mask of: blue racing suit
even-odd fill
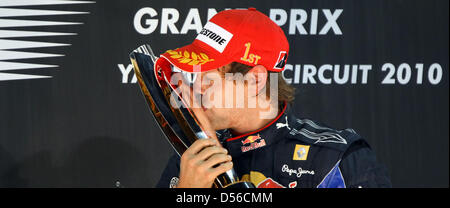
[[[260,129],[243,135],[233,136],[229,130],[218,131],[217,135],[222,144],[229,152],[233,159],[234,168],[240,179],[250,181],[258,188],[348,188],[392,187],[386,168],[377,161],[374,153],[366,141],[352,129],[336,130],[308,119],[299,119],[290,113],[289,107],[285,104],[281,112],[271,123]],[[170,159],[156,187],[165,188],[172,187],[177,184],[180,164],[180,157],[175,153]]]

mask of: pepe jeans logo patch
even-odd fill
[[[196,39],[197,39],[207,44],[213,48],[221,53],[222,53],[227,45],[230,41],[233,36],[231,33],[219,26],[209,21],[199,33]]]
[[[315,174],[314,170],[304,170],[300,167],[297,169],[290,169],[288,165],[286,164],[284,164],[281,169],[282,172],[287,173],[288,173],[289,176],[293,175],[299,178],[303,175],[313,175]]]

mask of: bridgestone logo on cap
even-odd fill
[[[285,51],[280,51],[279,56],[276,63],[275,64],[274,69],[281,69],[285,66],[287,57],[287,52]]]
[[[230,41],[233,36],[231,33],[219,26],[209,21],[199,33],[196,39],[197,39],[207,44],[213,48],[221,53],[222,53],[225,48]]]

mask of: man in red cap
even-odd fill
[[[156,187],[211,187],[216,177],[233,168],[241,180],[250,181],[257,187],[323,187],[327,188],[350,187],[391,187],[390,180],[383,166],[378,163],[374,154],[364,139],[351,129],[336,130],[308,119],[299,119],[290,113],[288,105],[294,98],[294,89],[283,80],[281,73],[284,69],[289,51],[289,45],[285,35],[281,28],[265,15],[253,8],[238,10],[228,10],[220,12],[209,20],[192,44],[166,52],[160,56],[167,60],[174,68],[186,73],[191,73],[191,83],[183,85],[185,91],[187,85],[190,90],[188,101],[201,102],[201,107],[194,111],[211,138],[197,141],[180,157],[176,154],[170,159]],[[242,79],[226,75],[243,74]]]

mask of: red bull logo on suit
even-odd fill
[[[259,134],[258,135],[254,136],[256,135],[249,136],[244,140],[242,142],[243,146],[241,147],[241,151],[244,152],[245,152],[259,148],[265,146],[266,144],[265,140],[261,138]]]

